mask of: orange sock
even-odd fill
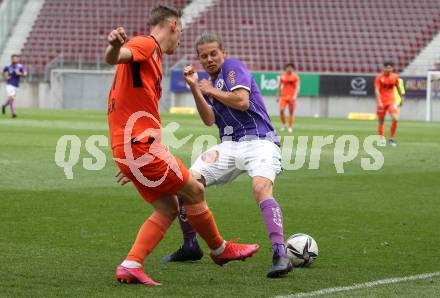
[[[126,259],[126,260],[135,261],[142,264],[146,256],[150,254],[152,250],[156,247],[163,237],[166,231],[171,224],[170,220],[160,213],[156,211],[154,211],[141,227],[138,233],[135,241]]]
[[[394,139],[395,134],[397,127],[397,121],[393,120],[391,125],[390,132],[390,138],[393,139]]]
[[[378,132],[380,136],[384,136],[384,125],[382,124],[378,124]]]
[[[286,123],[284,111],[280,111],[280,115],[281,121],[283,126],[285,126],[285,121]]]
[[[224,242],[224,241],[219,232],[217,227],[213,216],[210,210],[207,205],[206,201],[194,204],[185,204],[185,208],[187,217],[191,225],[196,231],[205,241],[210,249],[214,250],[220,247]]]
[[[294,115],[290,115],[289,120],[289,127],[291,127],[292,129],[294,120]]]

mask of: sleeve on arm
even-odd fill
[[[284,81],[284,77],[282,74],[279,79],[278,86],[281,87],[283,85]]]
[[[128,41],[128,43],[123,47],[130,50],[133,56],[132,61],[133,62],[142,62],[147,60],[153,53],[156,47],[156,44],[153,39],[145,36],[138,36]]]
[[[8,68],[6,65],[3,69],[3,73],[8,72]]]
[[[380,79],[378,75],[375,79],[374,84],[374,85],[376,89],[380,89]]]
[[[225,82],[228,89],[232,91],[241,88],[245,89],[250,92],[251,88],[252,77],[250,73],[244,64],[240,60],[232,59],[225,62],[223,71],[224,75]]]

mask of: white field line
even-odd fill
[[[440,271],[436,271],[438,272],[426,273],[417,275],[385,279],[368,282],[356,284],[350,286],[329,288],[308,292],[304,292],[282,296],[277,296],[274,298],[289,298],[310,297],[340,292],[351,291],[361,289],[370,288],[378,286],[404,282],[408,281],[428,279],[436,276],[440,276]]]

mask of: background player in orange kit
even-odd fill
[[[206,242],[211,251],[211,257],[215,263],[222,265],[232,260],[243,260],[258,251],[259,245],[247,245],[224,241],[218,230],[212,214],[206,203],[203,185],[191,176],[180,160],[174,157],[161,142],[161,125],[158,110],[158,102],[161,96],[162,60],[163,53],[172,54],[178,46],[182,30],[181,12],[168,7],[160,5],[152,9],[149,20],[150,36],[138,36],[128,41],[124,29],[120,27],[112,31],[108,37],[109,44],[105,53],[105,58],[108,64],[118,64],[108,100],[108,118],[112,151],[119,168],[118,177],[127,177],[132,181],[143,198],[152,205],[154,211],[141,227],[129,254],[116,271],[116,279],[128,283],[139,283],[150,286],[161,285],[146,275],[143,269],[144,260],[159,243],[172,222],[178,214],[178,204],[176,194],[182,195],[189,222]]]
[[[295,68],[293,63],[289,63],[285,65],[284,73],[280,76],[279,85],[277,92],[278,103],[279,103],[280,116],[282,124],[281,131],[284,131],[286,128],[286,123],[284,111],[286,107],[288,107],[289,113],[289,126],[288,131],[292,133],[294,117],[294,112],[296,108],[296,102],[297,96],[300,86],[300,80],[298,75],[294,72],[294,68]]]
[[[394,71],[394,64],[388,61],[384,63],[384,67],[382,72],[378,74],[375,80],[375,91],[377,102],[378,130],[378,132],[381,137],[381,145],[385,147],[386,143],[384,133],[384,122],[386,113],[389,113],[392,119],[389,138],[389,144],[392,146],[398,146],[394,138],[397,127],[398,117],[398,108],[394,92],[397,91],[402,100],[400,104],[401,106],[404,102],[404,98],[399,87],[399,76]]]

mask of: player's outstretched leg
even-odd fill
[[[143,265],[144,259],[149,255],[162,239],[165,233],[177,215],[177,199],[173,196],[166,196],[151,203],[155,210],[152,214],[141,227],[133,245],[125,260],[117,267],[115,277],[118,281],[128,283],[139,283],[148,286],[157,286],[161,284],[153,280],[144,272]]]
[[[253,177],[253,190],[262,213],[264,223],[269,237],[272,243],[272,250],[273,254],[272,259],[272,265],[266,277],[273,278],[280,277],[285,275],[293,269],[292,263],[286,254],[284,243],[283,218],[281,208],[273,196],[272,198],[272,181],[263,177]]]
[[[184,243],[181,247],[174,252],[162,258],[162,263],[172,262],[176,262],[195,261],[200,260],[203,256],[203,252],[200,247],[197,238],[197,233],[192,227],[187,218],[185,211],[184,205],[183,198],[179,196],[179,213],[178,218],[181,230],[182,230]]]
[[[278,203],[274,198],[268,198],[260,202],[260,207],[265,225],[269,236],[272,242],[272,249],[273,253],[272,262],[272,266],[268,273],[266,277],[273,278],[279,277],[285,275],[293,269],[292,265],[289,259],[286,254],[284,243],[283,222],[282,213]]]
[[[239,244],[232,241],[228,242],[225,242],[219,232],[213,216],[207,205],[205,198],[204,186],[192,177],[191,178],[179,193],[183,196],[187,217],[191,225],[202,238],[204,239],[211,251],[210,255],[216,264],[221,265],[234,260],[243,260],[251,256],[259,250],[259,244]]]

